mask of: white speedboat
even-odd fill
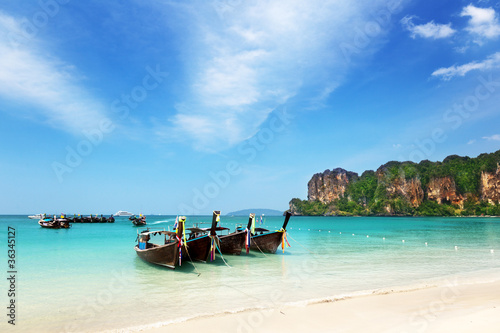
[[[131,216],[135,214],[125,211],[120,211],[116,212],[115,214],[113,214],[115,217],[120,216]]]
[[[39,220],[43,218],[44,214],[38,214],[34,215],[29,215],[28,218],[33,219],[37,219]]]

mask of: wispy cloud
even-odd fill
[[[183,10],[183,21],[188,14],[191,29],[186,38],[190,46],[190,53],[183,58],[190,78],[190,89],[176,110],[176,114],[168,118],[168,123],[159,127],[158,133],[174,140],[185,140],[198,150],[218,150],[233,146],[254,135],[273,110],[294,98],[298,99],[307,88],[318,92],[318,99],[324,99],[334,92],[346,71],[345,59],[338,45],[343,41],[354,43],[358,27],[363,29],[368,21],[374,21],[372,14],[386,5],[385,1],[368,1],[356,4],[346,0],[336,1],[308,1],[293,0],[280,2],[260,0],[225,7],[222,17],[213,4],[196,0],[191,9],[188,5],[168,4],[176,11]],[[371,46],[366,46],[363,53],[370,54]],[[326,86],[318,87],[318,82],[327,82]]]
[[[500,36],[500,26],[498,18],[496,13],[493,8],[478,8],[471,4],[465,7],[464,7],[460,15],[463,16],[470,17],[466,30],[480,38],[484,38],[491,39]]]
[[[476,141],[475,139],[472,139],[468,141],[467,144],[470,145],[474,144]]]
[[[484,139],[490,141],[500,141],[500,134],[493,134],[495,135],[481,137]]]
[[[0,11],[0,31],[6,32],[0,35],[0,96],[19,105],[31,105],[30,116],[34,118],[41,118],[42,122],[61,129],[72,132],[79,132],[84,129],[95,127],[104,115],[103,106],[86,93],[77,83],[79,79],[74,67],[57,59],[47,56],[48,52],[37,40],[31,40],[27,43],[15,43],[12,36],[21,36],[26,33],[22,30],[20,21]]]
[[[437,24],[432,21],[425,24],[419,25],[414,24],[412,20],[417,17],[413,16],[405,16],[400,22],[405,29],[409,31],[412,38],[420,37],[427,38],[437,39],[446,38],[451,36],[457,31],[451,28],[451,23],[445,24]]]
[[[464,76],[469,72],[473,70],[485,70],[492,69],[500,67],[500,51],[490,56],[486,59],[480,62],[471,62],[463,65],[457,66],[453,66],[445,68],[440,68],[433,72],[431,75],[435,77],[438,77],[444,80],[449,80],[454,77],[459,76]]]

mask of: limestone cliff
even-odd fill
[[[298,216],[303,215],[300,211],[299,207],[294,203],[294,200],[291,200],[289,203],[289,209],[288,211],[294,216]]]
[[[331,171],[327,170],[322,173],[316,173],[308,183],[308,201],[319,201],[324,204],[332,202],[344,196],[350,182],[356,181],[358,177],[357,173],[347,171],[341,168],[338,168]]]
[[[315,174],[308,183],[308,200],[292,199],[289,210],[296,215],[453,215],[500,215],[500,150],[493,153],[483,154],[473,158],[450,155],[441,162],[422,161],[418,163],[391,161],[379,167],[376,172],[367,170],[359,177],[357,173],[338,168]]]
[[[496,172],[492,173],[488,173],[483,171],[481,174],[481,180],[480,184],[481,198],[482,200],[487,201],[491,204],[496,204],[500,203],[500,164],[497,164],[497,168]]]
[[[449,177],[442,177],[438,178],[432,178],[429,183],[426,191],[427,199],[430,200],[435,201],[439,204],[445,203],[459,205],[457,206],[463,207],[464,197],[460,194],[457,193],[456,185],[454,180]]]
[[[386,195],[390,199],[404,198],[408,202],[414,207],[418,207],[422,202],[424,198],[424,191],[423,191],[420,179],[417,177],[409,179],[405,179],[405,174],[403,173],[396,177],[391,177],[384,166],[382,166],[377,170],[377,174],[379,185],[385,188]],[[386,208],[386,211],[390,212],[390,208]]]

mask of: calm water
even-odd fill
[[[134,250],[137,229],[125,218],[120,218],[113,224],[74,224],[70,230],[52,230],[40,228],[36,221],[23,216],[0,216],[0,233],[5,273],[7,269],[7,226],[16,228],[17,271],[17,311],[16,330],[46,332],[91,331],[124,328],[138,328],[158,323],[167,323],[201,315],[272,306],[345,296],[390,287],[411,287],[438,284],[454,278],[482,280],[500,279],[500,218],[372,218],[292,217],[288,226],[290,247],[271,256],[253,252],[239,256],[224,256],[227,266],[219,256],[213,263],[187,263],[174,271],[150,265],[140,260]],[[148,226],[152,229],[172,228],[174,216],[148,216]],[[247,217],[222,217],[222,225],[232,228],[239,223],[246,224]],[[263,227],[279,230],[283,217],[266,217]],[[2,304],[7,305],[7,283],[2,278]],[[211,217],[188,217],[188,225],[195,222],[210,221]],[[0,325],[0,331],[14,331],[4,318]]]

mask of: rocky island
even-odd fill
[[[315,174],[308,183],[308,200],[292,199],[289,204],[289,211],[295,215],[329,215],[346,216],[355,215],[424,216],[478,216],[483,215],[500,216],[500,150],[489,154],[482,154],[475,158],[463,157],[455,155],[449,156],[441,162],[421,161],[420,163],[391,161],[381,166],[375,171],[370,170],[363,172],[360,177],[357,173],[338,168]]]

